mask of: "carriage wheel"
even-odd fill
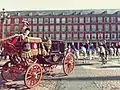
[[[64,59],[63,62],[63,70],[66,75],[71,74],[74,70],[74,66],[75,64],[74,59],[74,55],[71,53],[67,53],[67,54]]]
[[[18,74],[15,69],[15,68],[12,67],[14,66],[8,66],[11,64],[10,60],[9,62],[5,63],[3,66],[1,73],[2,78],[6,81],[12,81],[17,80]]]
[[[25,79],[24,82],[25,80],[25,84],[28,88],[32,88],[36,86],[40,83],[42,75],[42,69],[40,65],[36,63],[32,65],[28,68],[28,69],[25,75]]]

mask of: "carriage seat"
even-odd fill
[[[45,47],[46,44],[43,42],[41,38],[35,37],[27,37],[24,39],[23,50],[23,55],[21,56],[28,58],[32,56],[41,55],[48,55],[49,54],[46,48]]]

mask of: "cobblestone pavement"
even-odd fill
[[[116,64],[116,62],[114,63],[110,62],[108,62],[108,64],[103,66],[99,63],[92,65],[90,64],[85,66],[84,64],[82,67],[82,65],[78,63],[75,68],[76,68],[74,73],[72,75],[65,77],[57,78],[54,80],[60,80],[59,84],[57,84],[58,86],[59,87],[55,90],[120,90],[120,64]],[[95,69],[91,69],[92,67],[97,68]],[[114,60],[112,61],[114,62]],[[89,65],[89,69],[88,67]],[[86,67],[88,68],[85,68]],[[107,69],[108,68],[110,69]],[[113,69],[114,68],[116,69]]]
[[[74,73],[68,76],[64,76],[62,69],[62,68],[60,65],[56,70],[55,68],[55,72],[54,77],[50,76],[44,76],[41,82],[37,87],[30,89],[31,90],[120,90],[120,67],[119,67],[120,65],[118,60],[112,60],[112,62],[108,62],[108,64],[106,65],[101,65],[100,62],[96,61],[89,61],[93,63],[91,64],[81,64],[81,62],[79,62],[76,64]],[[1,83],[0,90],[29,90],[24,86],[24,82],[22,81],[17,81],[18,84],[3,85]],[[116,69],[113,69],[114,68]]]

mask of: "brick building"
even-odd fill
[[[66,42],[67,43],[74,42],[77,48],[79,48],[79,46],[81,43],[85,43],[87,40],[91,40],[89,41],[95,43],[99,40],[107,40],[107,42],[111,43],[118,42],[120,39],[120,14],[119,10],[114,9],[112,10],[58,10],[32,11],[9,11],[6,13],[10,13],[10,19],[6,21],[5,26],[5,36],[7,37],[13,34],[18,33],[21,31],[22,25],[22,20],[24,19],[29,21],[31,30],[30,36],[39,37],[47,36],[58,40],[65,40]],[[0,39],[2,35],[2,24],[0,24]]]

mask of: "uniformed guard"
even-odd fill
[[[21,37],[22,35],[22,39],[26,38],[29,34],[30,32],[29,23],[27,21],[23,20],[22,21],[22,22],[24,26],[23,27]]]

